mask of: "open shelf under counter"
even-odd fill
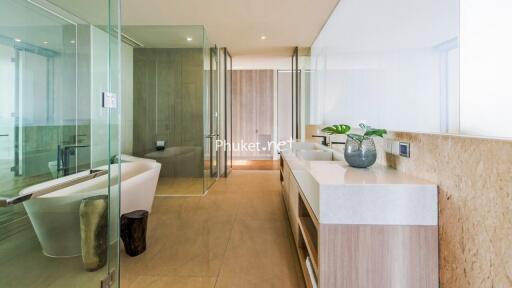
[[[306,248],[310,257],[314,271],[318,279],[319,273],[319,266],[318,243],[318,234],[319,225],[318,221],[312,211],[304,197],[302,192],[300,190],[299,195],[299,210],[298,221],[300,234],[301,238],[299,242],[299,246],[304,246],[300,248]]]
[[[317,276],[311,276],[307,267],[306,260],[309,255],[307,249],[303,247],[297,247],[298,256],[300,263],[301,269],[304,277],[305,283],[307,288],[314,288],[313,283],[315,283],[317,288],[318,286],[317,280]]]
[[[309,220],[308,224],[308,219],[302,216],[299,220],[299,228],[301,232],[302,239],[304,240],[304,244],[311,258],[314,270],[317,275],[319,274],[318,265],[318,244],[317,237],[312,235],[317,233],[310,230],[315,228]]]

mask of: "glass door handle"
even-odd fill
[[[0,137],[7,137],[10,135],[8,134],[0,134]]]
[[[74,177],[69,180],[46,187],[42,188],[31,193],[10,198],[0,198],[0,208],[15,205],[31,199],[33,199],[53,192],[87,181],[108,174],[108,170],[91,169],[88,174],[77,177]]]

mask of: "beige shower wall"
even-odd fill
[[[382,151],[382,141],[378,141],[380,163],[412,175],[432,181],[439,185],[440,265],[441,288],[467,288],[512,287],[512,141],[494,140],[455,136],[408,133],[392,133],[388,136],[411,143],[411,158],[405,158],[387,154]],[[308,135],[320,127],[310,125]]]

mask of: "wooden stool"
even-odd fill
[[[146,233],[147,227],[148,211],[142,210],[137,210],[122,215],[121,218],[120,230],[121,238],[124,244],[125,250],[128,255],[132,257],[139,255],[146,250]]]

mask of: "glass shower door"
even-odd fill
[[[219,75],[218,50],[215,46],[208,49],[209,57],[209,74],[206,76],[209,81],[209,89],[205,99],[205,139],[206,137],[205,146],[205,188],[207,189],[216,182],[219,176],[219,163],[220,151],[216,141],[219,139],[219,86]]]
[[[113,95],[118,93],[119,81],[118,47],[119,39],[116,31],[118,4],[110,1],[40,1],[0,0],[0,139],[0,287],[117,287],[118,253],[119,185],[120,166],[110,161],[118,152],[118,112]],[[80,12],[85,5],[94,11],[89,15]],[[105,18],[103,22],[96,16],[102,14]],[[99,29],[89,23],[95,23]],[[111,96],[104,99],[102,95]]]
[[[213,136],[212,140],[211,145],[210,177],[214,179],[211,180],[214,181],[218,178],[219,168],[219,148],[217,145],[217,140],[219,140],[219,76],[218,49],[215,47],[211,49],[211,91],[210,98],[211,96],[210,107],[210,127],[211,135]]]
[[[232,142],[232,58],[226,47],[225,52],[226,57],[225,78],[225,117],[226,143],[230,145],[225,148],[226,154],[226,168],[225,177],[229,176],[232,170],[232,152],[231,148]]]
[[[9,95],[9,97],[1,97],[0,114],[0,147],[3,149],[0,149],[0,179],[8,179],[12,177],[11,167],[14,167],[14,136],[15,132],[14,125],[14,118],[15,112],[14,108],[15,78],[15,64],[13,60],[15,57],[15,50],[8,46],[0,44],[0,83],[3,83],[0,87],[0,95]]]

